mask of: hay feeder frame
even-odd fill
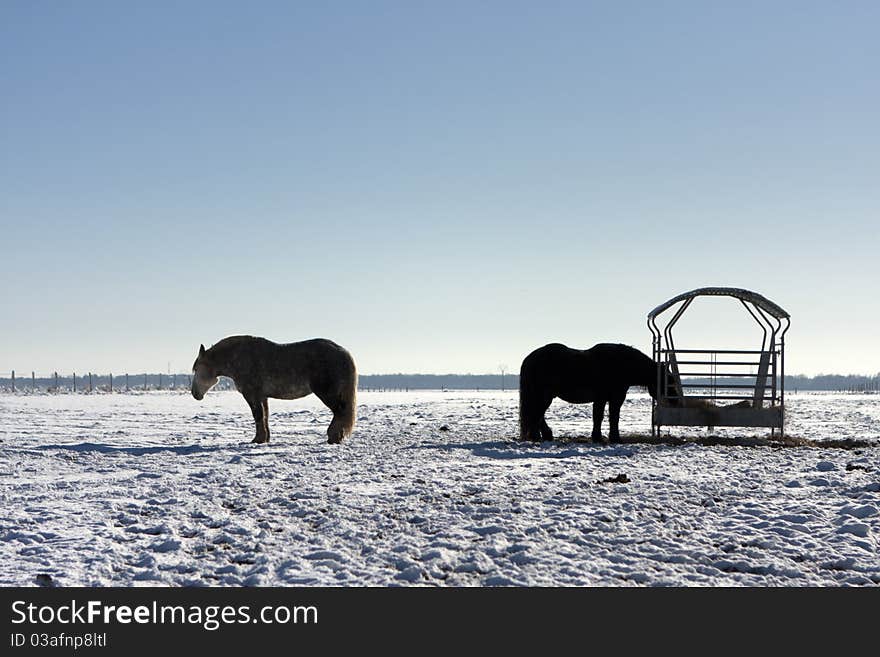
[[[790,315],[778,305],[761,295],[746,289],[723,287],[703,287],[681,294],[654,308],[646,318],[653,337],[653,360],[666,368],[658,368],[658,394],[652,405],[652,433],[658,437],[662,426],[706,426],[711,430],[715,427],[757,427],[770,428],[772,438],[777,434],[784,437],[784,337],[790,325]],[[760,350],[737,350],[718,348],[696,349],[678,349],[674,343],[673,328],[695,299],[702,296],[726,297],[739,301],[764,332]],[[669,322],[657,324],[661,315],[675,307]]]

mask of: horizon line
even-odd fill
[[[66,373],[60,370],[47,373],[43,372],[12,370],[0,373],[0,381],[11,381],[14,375],[15,380],[22,380],[34,378],[38,380],[47,380],[55,378],[87,377],[90,375],[96,377],[115,377],[134,376],[163,377],[192,376],[191,372],[130,371],[126,372],[103,372],[84,370],[80,374],[73,370]],[[358,378],[391,376],[402,377],[498,377],[519,376],[519,372],[508,371],[503,374],[499,372],[485,372],[481,373],[463,372],[448,372],[442,373],[418,372],[358,373]],[[822,377],[843,377],[880,378],[880,370],[874,373],[857,373],[821,372],[816,374],[786,373],[785,377],[817,378]],[[755,374],[743,373],[742,377],[756,376]]]

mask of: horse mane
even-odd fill
[[[264,339],[249,335],[234,335],[222,339],[206,350],[206,355],[209,359],[213,358],[218,360],[226,358],[230,352],[235,350],[243,343],[263,340]]]
[[[627,354],[628,357],[632,359],[636,367],[643,371],[646,380],[645,382],[636,384],[642,386],[650,388],[655,386],[657,369],[657,365],[651,356],[649,356],[637,348],[629,345],[619,343],[610,345]]]
[[[654,364],[654,359],[646,354],[639,349],[630,345],[619,343],[606,343],[595,345],[595,347],[609,347],[621,350],[626,353],[635,360],[640,361],[644,364]]]

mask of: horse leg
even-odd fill
[[[593,428],[591,436],[591,439],[595,441],[606,442],[601,431],[601,427],[604,416],[604,411],[606,403],[606,400],[597,400],[593,402]]]
[[[552,440],[552,433],[544,418],[545,413],[552,402],[553,397],[533,388],[527,384],[521,384],[520,395],[520,440],[526,441],[539,442],[543,440]]]
[[[620,411],[624,400],[615,399],[609,400],[609,440],[612,442],[620,442],[619,423]]]
[[[246,400],[252,411],[256,427],[256,435],[252,442],[259,444],[269,442],[267,413],[268,409],[267,400],[256,395],[244,395]]]
[[[544,415],[546,408],[542,411],[533,409],[534,415],[527,419],[524,425],[524,433],[520,439],[534,442],[549,441],[553,441],[553,433],[546,421]],[[550,407],[548,402],[547,407]]]
[[[553,433],[546,421],[545,417],[545,413],[552,403],[552,397],[548,399],[545,397],[540,400],[538,404],[535,405],[532,423],[530,428],[531,440],[535,442],[548,441],[553,441]]]
[[[340,410],[333,409],[333,418],[327,430],[329,444],[337,444],[341,443],[344,437],[343,422],[344,413]]]
[[[520,440],[524,441],[539,442],[542,440],[541,435],[541,424],[531,419],[524,419],[521,422],[521,431]]]
[[[269,417],[268,398],[263,398],[262,401],[263,425],[266,441],[267,443],[270,439],[269,422]]]
[[[342,442],[345,436],[351,432],[352,425],[354,420],[353,415],[354,409],[349,407],[350,401],[345,400],[342,395],[337,395],[323,391],[315,391],[316,396],[333,412],[333,418],[327,430],[328,440],[328,444],[337,444]]]

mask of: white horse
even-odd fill
[[[334,413],[328,429],[328,443],[339,443],[352,432],[355,423],[357,376],[356,366],[349,352],[329,339],[316,339],[284,344],[278,344],[263,338],[251,336],[230,336],[206,350],[203,344],[193,365],[192,396],[200,401],[209,389],[217,383],[220,376],[230,377],[251,408],[256,426],[255,443],[267,443],[270,437],[268,422],[268,398],[285,399],[297,399],[313,393]]]

